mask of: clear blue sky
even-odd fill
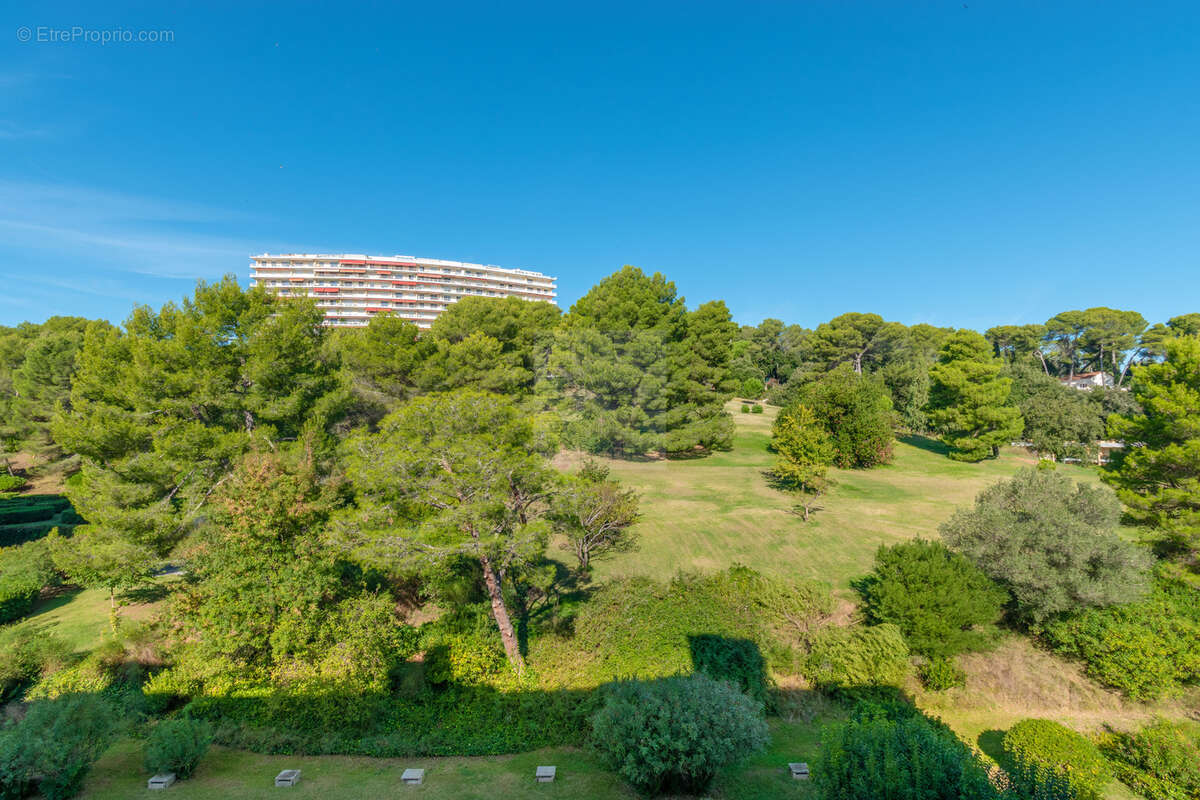
[[[538,269],[559,276],[562,307],[625,262],[668,275],[691,304],[723,297],[740,323],[772,316],[810,326],[844,311],[874,311],[894,320],[970,326],[1042,321],[1061,309],[1099,305],[1138,309],[1152,321],[1200,309],[1200,5],[1193,0],[1150,2],[917,2],[544,3],[296,4],[177,4],[159,1],[141,6],[108,3],[6,5],[0,39],[0,324],[69,313],[123,320],[135,303],[161,304],[229,271],[246,280],[248,253],[267,251],[402,253]],[[171,29],[172,43],[38,42],[38,28]],[[17,41],[25,25],[34,41]]]

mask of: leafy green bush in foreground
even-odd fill
[[[1026,719],[1013,726],[1003,738],[1003,749],[1011,761],[1010,776],[1018,789],[1033,797],[1037,797],[1037,788],[1048,780],[1060,779],[1064,782],[1070,797],[1080,800],[1098,800],[1104,787],[1113,779],[1106,760],[1095,745],[1082,735],[1056,722],[1040,719]]]
[[[1158,720],[1134,734],[1116,734],[1101,748],[1109,758],[1118,779],[1148,800],[1194,800],[1200,797],[1200,724]]]
[[[612,686],[606,703],[592,719],[593,742],[610,766],[638,790],[652,795],[672,791],[701,793],[721,768],[765,746],[770,738],[760,705],[728,684],[698,673],[690,676],[668,678],[649,683],[633,682]]]
[[[42,701],[31,704],[24,719],[0,731],[0,797],[17,798],[29,796],[36,789],[45,800],[63,800],[77,793],[91,766],[108,747],[117,732],[117,719],[111,706],[99,698],[83,695],[52,701]]]
[[[146,743],[144,754],[144,765],[151,774],[174,772],[179,778],[186,778],[191,775],[207,751],[213,739],[212,727],[206,721],[184,717],[179,719],[162,721],[154,727]]]

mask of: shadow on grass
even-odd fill
[[[981,732],[976,742],[980,750],[995,761],[1003,770],[1011,773],[1012,763],[1003,749],[1003,741],[1006,731],[997,729],[991,729]]]
[[[942,442],[936,439],[930,437],[914,434],[898,437],[899,441],[907,445],[932,453],[948,457],[950,452],[950,448]]]

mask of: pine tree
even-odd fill
[[[808,406],[799,403],[780,413],[773,426],[771,448],[777,454],[771,473],[781,487],[798,495],[804,520],[808,520],[817,500],[832,484],[826,473],[834,457],[834,447],[828,432]]]
[[[984,337],[974,331],[960,330],[951,336],[942,347],[938,362],[931,369],[931,385],[929,411],[931,422],[942,434],[942,439],[951,449],[951,458],[966,461],[978,461],[997,454],[1001,445],[1020,436],[1024,426],[1019,409],[1010,403],[1011,379],[1002,377],[1003,362],[993,354],[993,348]]]

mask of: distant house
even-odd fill
[[[1106,387],[1110,388],[1115,386],[1115,382],[1112,376],[1101,371],[1094,371],[1092,372],[1080,373],[1069,379],[1065,378],[1061,379],[1063,383],[1075,389],[1088,391],[1100,387]]]

